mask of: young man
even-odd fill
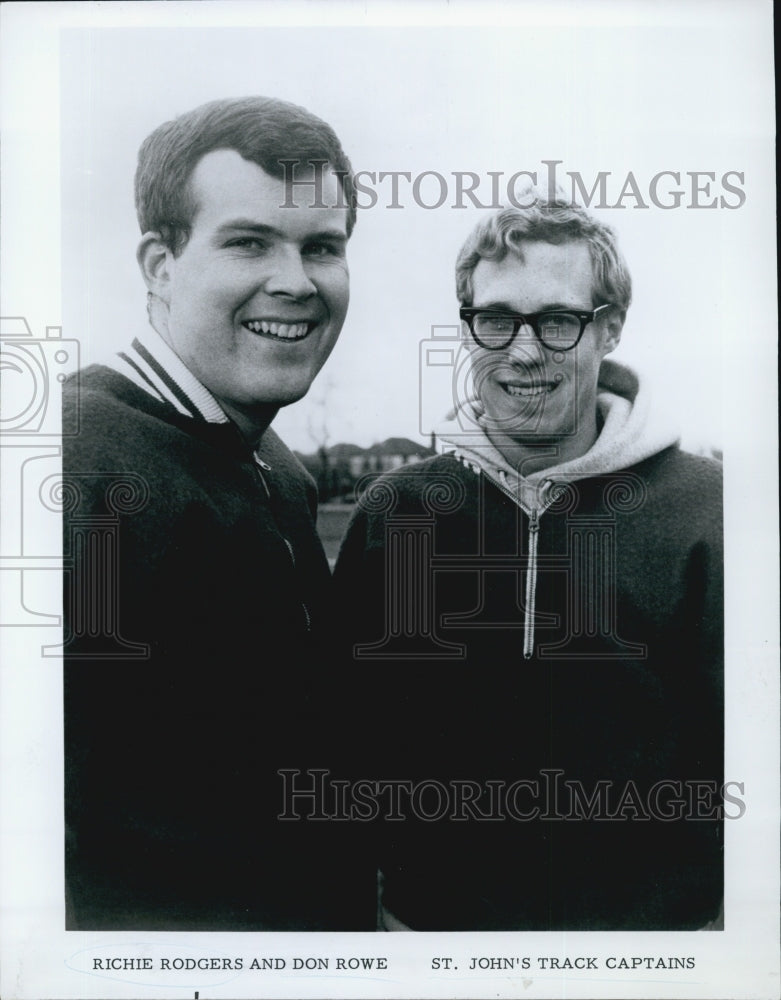
[[[137,258],[148,289],[148,324],[133,320],[126,347],[110,363],[82,370],[65,389],[65,407],[79,407],[80,435],[64,441],[66,580],[65,733],[68,927],[83,929],[359,929],[373,919],[372,878],[362,880],[341,829],[327,824],[278,822],[284,804],[279,769],[310,765],[313,745],[321,758],[333,751],[323,719],[326,685],[329,570],[314,524],[315,484],[269,426],[279,408],[303,397],[337,341],[348,306],[349,286],[346,247],[355,219],[351,167],[331,127],[302,108],[264,97],[211,102],[160,126],[140,147],[135,199],[142,235]]]
[[[654,410],[646,388],[633,372],[607,358],[619,342],[631,296],[630,277],[611,230],[571,203],[539,200],[530,209],[501,211],[477,226],[459,255],[455,272],[473,396],[463,400],[437,435],[441,456],[391,474],[368,489],[349,529],[336,569],[340,607],[357,671],[374,671],[380,691],[378,775],[397,780],[397,798],[381,827],[385,928],[426,930],[515,929],[697,929],[717,918],[722,891],[720,800],[723,755],[721,491],[719,463],[681,452],[667,416]]]

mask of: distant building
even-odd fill
[[[354,455],[350,462],[350,468],[353,475],[358,476],[371,472],[380,473],[387,472],[407,464],[418,462],[433,453],[430,449],[425,446],[415,443],[408,439],[395,437],[374,445],[364,451],[362,455]]]
[[[418,462],[434,454],[434,449],[405,438],[394,437],[365,449],[351,443],[341,443],[312,455],[297,454],[299,458],[318,483],[321,502],[339,497],[345,500],[354,500],[354,489],[357,482],[367,475],[378,475],[406,465]]]

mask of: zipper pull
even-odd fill
[[[256,472],[265,492],[267,499],[271,499],[271,493],[267,482],[263,473],[271,471],[271,467],[258,456],[257,453],[253,452],[253,460],[256,468]]]

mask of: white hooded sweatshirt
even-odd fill
[[[484,474],[522,509],[529,519],[528,560],[526,583],[524,656],[531,657],[534,643],[534,621],[539,518],[557,497],[556,485],[624,470],[677,443],[680,437],[670,418],[651,407],[652,392],[647,379],[642,379],[630,366],[605,358],[600,368],[597,399],[598,416],[601,430],[592,447],[582,456],[537,471],[525,477],[507,461],[488,436],[485,429],[484,408],[478,400],[468,400],[451,413],[443,424],[435,429],[438,451],[443,454],[451,454],[477,474]]]

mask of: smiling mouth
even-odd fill
[[[509,395],[515,397],[537,397],[546,395],[552,393],[558,386],[561,382],[557,381],[535,382],[531,383],[514,383],[505,382],[501,383],[503,390]]]
[[[318,324],[314,321],[304,321],[293,323],[276,321],[256,320],[249,320],[242,323],[243,327],[254,334],[267,337],[271,339],[292,342],[304,339]]]

